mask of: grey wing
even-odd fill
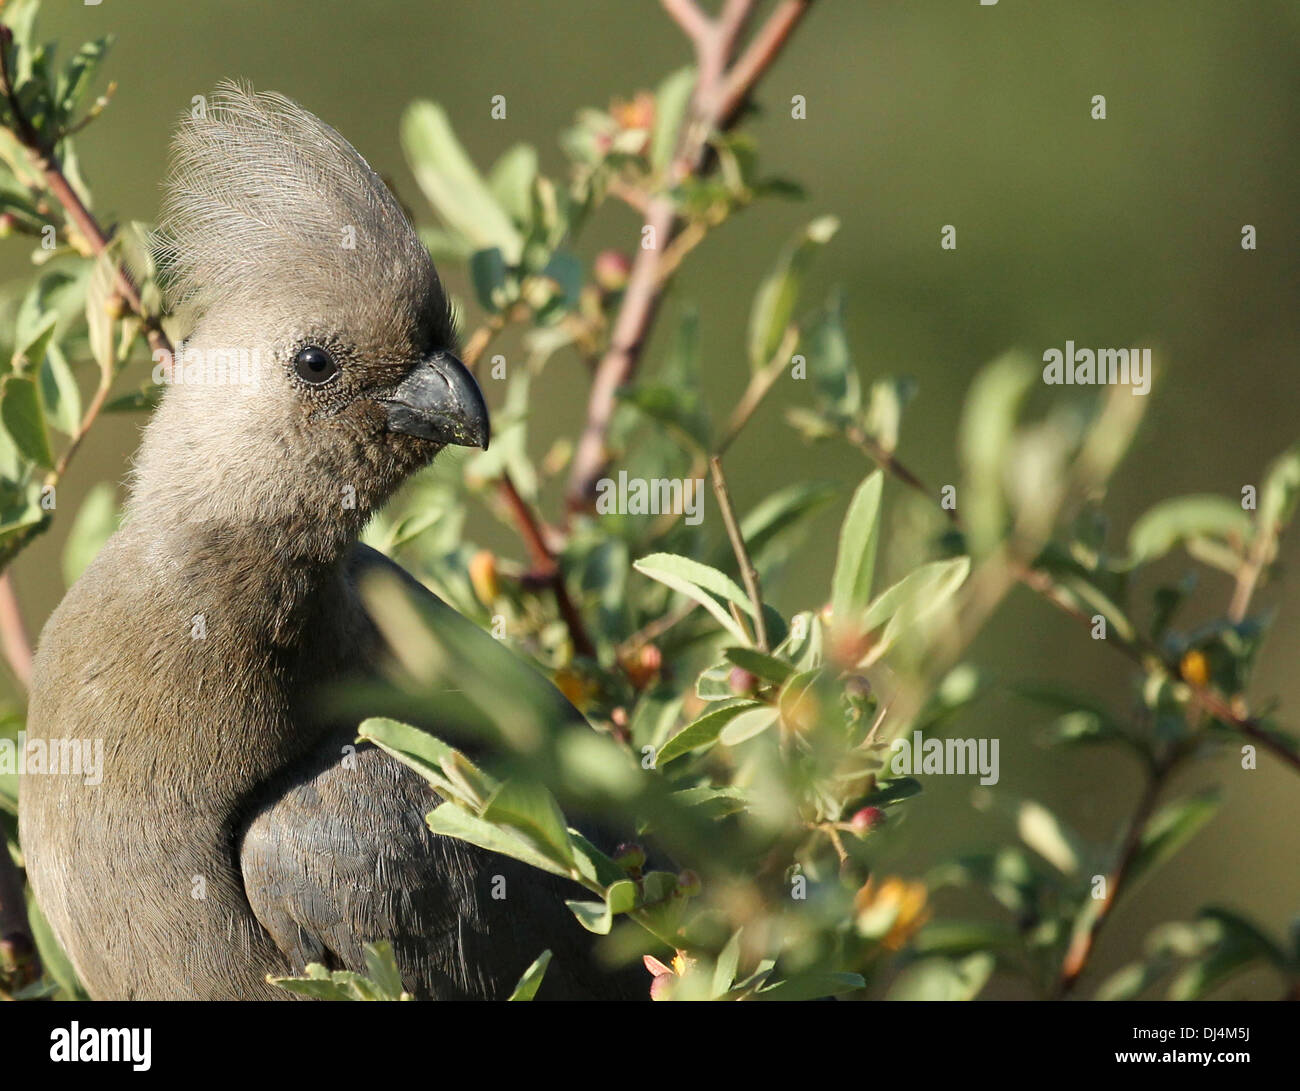
[[[245,886],[254,913],[300,974],[311,961],[336,969],[365,970],[363,943],[390,940],[406,990],[423,999],[505,999],[531,962],[548,947],[554,956],[538,997],[554,999],[628,999],[645,994],[644,983],[628,970],[611,975],[593,961],[589,934],[582,930],[562,900],[583,895],[580,888],[505,857],[430,832],[422,819],[437,801],[421,777],[370,745],[342,752],[343,737],[320,758],[300,769],[248,822],[239,851]]]

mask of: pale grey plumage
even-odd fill
[[[462,843],[432,837],[420,819],[433,800],[421,779],[373,749],[345,761],[355,728],[319,702],[321,683],[373,676],[389,654],[357,588],[362,572],[385,573],[428,609],[439,610],[444,637],[480,643],[482,655],[510,654],[384,559],[356,544],[364,519],[452,436],[479,439],[487,422],[471,379],[455,359],[450,312],[432,265],[392,197],[357,153],[337,134],[288,100],[227,86],[181,130],[167,204],[165,255],[176,297],[192,309],[191,351],[239,351],[256,357],[256,385],[172,384],[144,435],[124,524],[61,603],[42,633],[35,664],[28,727],[33,737],[104,737],[103,784],[56,776],[25,778],[20,805],[22,840],[36,897],[94,997],[284,998],[264,977],[301,970],[308,960],[361,970],[361,943],[392,938],[407,987],[425,996],[500,997],[545,946],[557,953],[544,990],[563,996],[627,996],[635,987],[596,972],[558,881]],[[304,346],[323,349],[337,369],[318,383],[298,369]],[[552,716],[576,715],[540,675],[526,685]],[[490,897],[495,874],[507,878],[507,900]],[[356,249],[342,247],[344,227],[355,228]]]

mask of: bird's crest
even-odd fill
[[[157,250],[170,305],[200,314],[219,301],[245,306],[288,294],[304,307],[342,301],[378,307],[409,321],[434,306],[449,315],[429,256],[383,181],[340,134],[288,98],[228,82],[220,84],[203,109],[188,116],[175,137]]]

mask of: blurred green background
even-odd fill
[[[1236,495],[1300,432],[1296,372],[1299,332],[1300,2],[1169,0],[978,4],[978,0],[822,0],[761,87],[755,130],[767,170],[805,184],[806,203],[764,203],[729,222],[686,263],[647,355],[650,368],[678,309],[689,300],[700,304],[707,391],[715,417],[730,408],[748,373],[742,346],[750,297],[783,240],[815,214],[836,212],[844,226],[813,272],[810,303],[840,282],[860,374],[912,374],[921,388],[905,419],[900,454],[933,486],[956,481],[953,434],[967,384],[981,364],[1015,346],[1037,359],[1052,345],[1151,345],[1159,374],[1145,426],[1107,501],[1118,536],[1155,500],[1191,491]],[[482,168],[518,139],[537,144],[550,174],[564,168],[555,137],[581,106],[629,97],[691,59],[686,43],[655,2],[533,1],[107,0],[98,5],[46,3],[42,31],[68,48],[108,32],[118,36],[107,70],[120,86],[108,113],[81,139],[82,164],[102,219],[154,219],[172,125],[191,100],[227,76],[293,96],[347,135],[423,221],[432,222],[398,149],[398,115],[417,96],[439,100]],[[1174,791],[1218,780],[1228,804],[1172,865],[1119,905],[1082,992],[1136,954],[1149,927],[1217,902],[1248,912],[1277,935],[1300,909],[1300,781],[1266,757],[1249,773],[1227,757],[1180,780]],[[1087,751],[1047,751],[1034,743],[1044,714],[997,692],[953,730],[1002,739],[1002,791],[1045,800],[1092,838],[1107,839],[1131,807],[1139,777],[1123,758]],[[1000,679],[1066,680],[1125,709],[1130,681],[1124,661],[1023,591],[1002,609],[974,655]],[[843,448],[806,448],[782,422],[780,388],[728,460],[732,489],[742,510],[780,484],[808,477],[856,483],[869,467]],[[930,804],[911,807],[889,862],[908,875],[954,850],[988,845],[1010,833],[1002,817],[972,808],[972,780],[929,778]],[[1294,580],[1260,593],[1282,616],[1254,683],[1254,699],[1281,698],[1284,724],[1300,724],[1300,588]],[[125,478],[143,418],[113,418],[94,428],[58,499],[66,514],[95,480]],[[588,374],[574,357],[557,358],[535,389],[534,453],[579,424]],[[35,632],[63,593],[58,563],[67,515],[16,564],[18,595]],[[818,604],[827,587],[842,504],[819,519],[799,567],[774,597],[785,611]],[[612,206],[583,238],[582,255],[635,244],[634,214]],[[30,278],[26,239],[0,243],[0,276]],[[1227,987],[1226,996],[1275,996],[1276,982],[1248,974]],[[480,540],[521,556],[509,535],[484,515],[471,528]],[[1241,225],[1257,226],[1259,250],[1240,249]],[[957,251],[939,249],[942,225],[957,226]],[[491,96],[507,96],[507,120],[490,120]],[[807,120],[789,118],[793,94],[807,96]],[[1092,95],[1106,95],[1108,119],[1089,118]],[[1227,581],[1208,573],[1215,601],[1228,601]],[[471,295],[458,270],[447,279],[463,301]],[[1293,536],[1282,559],[1294,571],[1300,544]],[[1076,396],[1057,387],[1038,398]]]

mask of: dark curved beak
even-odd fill
[[[465,366],[452,353],[440,352],[418,364],[385,400],[389,430],[443,443],[487,449],[490,431],[489,414],[477,382]]]

